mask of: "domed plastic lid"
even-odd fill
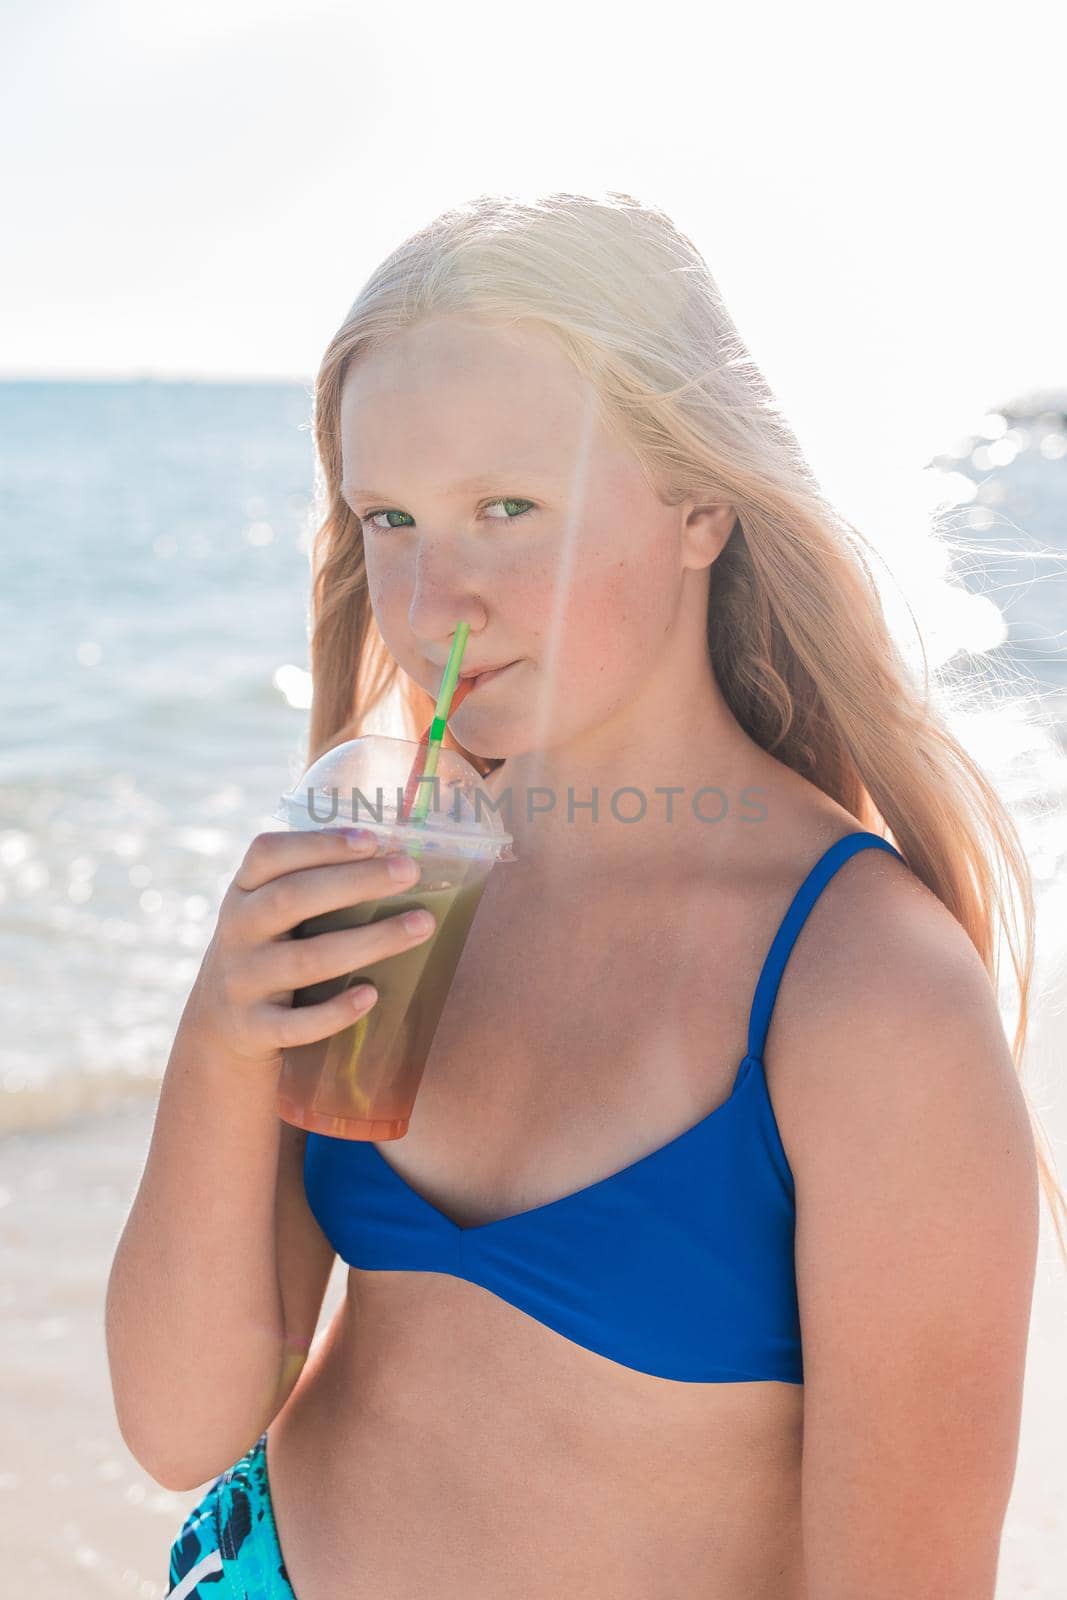
[[[272,816],[297,830],[357,826],[379,835],[382,850],[405,845],[416,832],[426,854],[454,854],[515,860],[512,835],[504,828],[498,804],[473,766],[453,749],[440,748],[434,777],[420,779],[416,795],[428,792],[429,802],[424,821],[402,819],[404,796],[414,762],[421,754],[418,743],[375,733],[344,742],[322,755],[290,790],[285,792]]]

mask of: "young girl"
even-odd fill
[[[171,1548],[170,1596],[297,1596],[299,1600],[602,1600],[993,1600],[1003,1516],[1013,1480],[1037,1239],[1039,1176],[1057,1213],[1063,1202],[1020,1080],[1034,912],[1025,855],[999,797],[910,678],[884,620],[861,537],[825,501],[693,246],[659,210],[612,192],[525,202],[486,196],[437,218],[375,271],[324,356],[314,402],[325,506],[315,549],[310,758],[366,730],[368,712],[399,682],[412,738],[428,723],[457,624],[470,624],[464,671],[505,667],[466,694],[449,732],[503,806],[518,860],[493,870],[439,1026],[407,1135],[382,1146],[301,1133],[275,1114],[281,1050],[352,1024],[352,995],[293,1011],[292,989],[392,955],[426,936],[397,920],[295,942],[286,932],[307,916],[404,887],[368,849],[336,832],[257,835],[234,876],[173,1046],[145,1171],[109,1283],[108,1343],[119,1421],[132,1452],[162,1484],[185,1490],[214,1479]],[[1021,900],[1021,1021],[1011,1050],[996,1007],[995,927],[1011,925],[1009,886]],[[345,1301],[308,1358],[334,1256],[349,1264]]]

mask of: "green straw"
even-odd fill
[[[440,751],[469,633],[469,624],[461,623],[457,626],[435,707],[427,748],[426,758],[421,778],[431,780],[436,773]],[[432,783],[420,781],[418,793],[412,807],[410,820],[416,823],[424,821],[429,808],[432,792]],[[422,853],[417,846],[413,853]]]

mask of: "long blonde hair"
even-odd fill
[[[399,245],[371,275],[327,348],[317,375],[313,424],[319,464],[310,623],[313,691],[307,761],[365,730],[367,717],[395,688],[407,736],[417,737],[434,713],[431,698],[392,660],[376,627],[368,593],[361,524],[341,496],[340,400],[349,365],[402,329],[436,314],[462,313],[500,324],[532,321],[556,338],[598,395],[604,419],[626,439],[665,504],[722,499],[736,508],[738,522],[712,570],[707,621],[709,659],[731,713],[753,739],[848,810],[863,827],[887,836],[966,931],[997,987],[1001,954],[996,930],[1003,928],[1020,997],[1011,1055],[1021,1074],[1034,963],[1035,906],[1028,862],[1012,818],[993,784],[950,731],[924,683],[917,686],[888,628],[871,566],[872,546],[827,500],[736,328],[698,248],[659,209],[611,189],[599,195],[485,195],[442,213]],[[1040,1122],[1024,1086],[1040,1176],[1065,1261],[1067,1256],[1061,1218],[1067,1207]],[[445,741],[485,773],[494,763],[467,750],[448,733]]]

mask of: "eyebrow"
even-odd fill
[[[509,483],[513,486],[521,478],[530,478],[535,475],[532,469],[521,467],[497,469],[492,474],[484,474],[458,482],[452,486],[451,495],[457,498],[461,495]],[[391,498],[386,492],[364,487],[342,485],[341,494],[348,504],[360,497],[385,500]]]

